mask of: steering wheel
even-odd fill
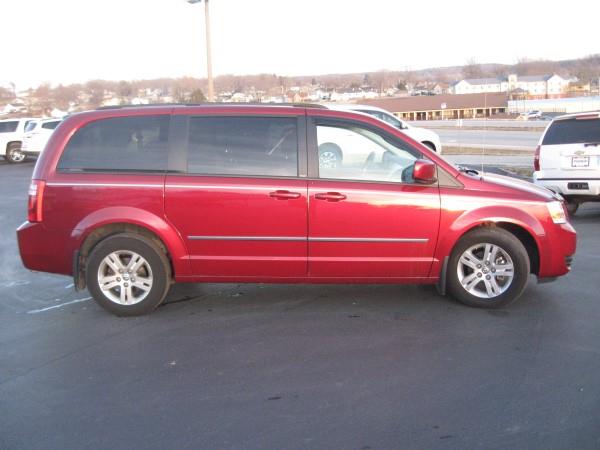
[[[366,159],[364,164],[363,165],[362,171],[365,172],[373,165],[376,155],[375,151],[372,151],[368,156]]]

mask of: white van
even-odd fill
[[[535,154],[533,179],[534,183],[545,187],[562,195],[567,202],[568,209],[571,214],[575,213],[580,203],[591,201],[600,201],[600,112],[591,112],[566,115],[555,118],[549,125],[541,137]]]

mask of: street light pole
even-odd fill
[[[209,102],[214,102],[214,85],[212,71],[212,57],[211,46],[210,25],[209,4],[209,0],[204,0],[205,4],[205,21],[206,43],[207,65],[207,79],[208,87],[207,98]],[[199,3],[203,0],[186,0],[191,4]]]

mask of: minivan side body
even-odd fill
[[[73,276],[78,289],[109,277],[112,284],[104,286],[114,301],[98,300],[108,309],[122,316],[146,312],[160,304],[171,282],[347,283],[435,283],[443,293],[447,287],[460,301],[477,306],[497,307],[496,297],[505,303],[514,300],[523,289],[529,272],[547,280],[568,273],[577,240],[558,197],[544,189],[509,179],[461,172],[434,152],[377,119],[355,113],[296,106],[197,105],[103,109],[69,116],[53,133],[34,170],[29,200],[29,220],[18,229],[19,247],[24,264],[28,269]],[[140,307],[143,301],[128,308],[124,285],[110,259],[135,238],[139,238],[123,266],[135,266],[134,259],[152,247],[160,257],[146,256],[147,267],[139,279],[156,279],[164,267],[166,280],[150,309]],[[365,139],[365,159],[334,167],[320,166],[318,147],[336,145],[336,132],[341,146],[349,133]],[[480,268],[478,262],[508,273],[493,287],[486,280],[492,273]],[[418,179],[429,167],[435,169],[431,176]],[[471,291],[460,292],[460,282]],[[104,249],[112,241],[112,253]]]

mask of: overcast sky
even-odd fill
[[[370,71],[383,69],[400,70],[464,64],[470,57],[482,62],[514,63],[521,57],[553,59],[577,58],[600,51],[597,23],[600,17],[600,1],[571,1],[566,3],[534,0],[475,1],[459,0],[446,1],[346,0],[210,0],[213,37],[213,65],[215,74],[276,73],[280,75],[298,75]],[[14,81],[20,89],[43,82],[67,83],[99,78],[118,80],[162,77],[205,76],[204,4],[189,5],[185,0],[2,0],[0,11],[3,16],[0,73],[0,82]]]

